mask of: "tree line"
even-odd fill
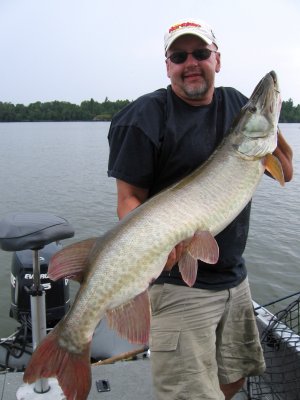
[[[282,104],[279,122],[286,123],[300,123],[300,104],[294,106],[292,98],[287,101],[283,101]]]
[[[79,105],[63,101],[39,102],[32,103],[27,106],[20,104],[14,104],[6,102],[0,102],[0,122],[24,122],[47,121],[110,121],[115,114],[131,102],[128,100],[118,100],[113,102],[105,98],[104,102],[100,103],[91,99],[83,102]],[[300,123],[300,105],[294,106],[292,98],[287,101],[283,101],[281,111],[279,122]]]
[[[110,121],[117,112],[130,103],[130,100],[118,100],[114,102],[110,101],[106,98],[104,102],[100,103],[91,99],[88,101],[84,101],[79,105],[63,101],[39,102],[32,103],[27,106],[20,104],[15,105],[11,103],[4,102],[0,102],[0,122],[25,122],[48,121],[91,121],[95,120],[104,121]]]

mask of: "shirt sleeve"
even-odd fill
[[[154,144],[142,130],[134,126],[115,126],[110,128],[108,138],[110,149],[108,168],[108,176],[116,178],[138,187],[146,188],[150,188],[153,182],[157,150]]]

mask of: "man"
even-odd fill
[[[238,217],[222,232],[216,238],[220,251],[219,262],[213,266],[199,261],[197,280],[192,288],[185,286],[176,264],[183,251],[183,245],[179,243],[169,256],[165,269],[150,289],[152,312],[152,320],[150,344],[153,379],[158,400],[230,399],[243,386],[245,376],[261,374],[265,367],[253,312],[246,270],[242,254],[245,248],[249,225],[250,209],[249,203]],[[233,88],[214,88],[215,74],[221,69],[221,58],[215,35],[207,24],[192,20],[187,20],[171,27],[165,35],[165,49],[167,73],[172,84],[166,89],[161,89],[141,97],[121,111],[112,121],[109,133],[110,153],[108,175],[117,178],[118,216],[122,218],[133,209],[161,190],[183,177],[207,160],[227,132],[234,118],[248,99]],[[292,151],[279,133],[276,154],[281,161],[286,181],[292,178]]]

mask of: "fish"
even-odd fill
[[[67,400],[86,400],[91,386],[90,346],[94,330],[101,319],[106,317],[110,327],[132,343],[148,344],[151,319],[151,308],[148,293],[149,286],[162,272],[170,252],[180,242],[184,242],[184,253],[178,264],[183,279],[188,286],[193,286],[197,276],[198,259],[214,265],[218,260],[219,251],[215,236],[233,221],[251,199],[265,171],[269,173],[283,185],[284,179],[280,162],[272,153],[277,145],[278,122],[281,104],[278,80],[275,72],[271,71],[263,77],[233,123],[228,134],[206,162],[184,178],[159,193],[132,211],[101,237],[87,239],[67,246],[55,254],[50,260],[48,274],[53,281],[66,277],[75,279],[81,284],[71,308],[67,314],[42,341],[36,348],[24,373],[24,382],[32,383],[41,378],[57,377],[59,383]]]

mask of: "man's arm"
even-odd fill
[[[124,181],[118,179],[116,180],[117,188],[117,213],[120,220],[127,215],[131,211],[146,201],[149,195],[149,190],[132,185]]]

